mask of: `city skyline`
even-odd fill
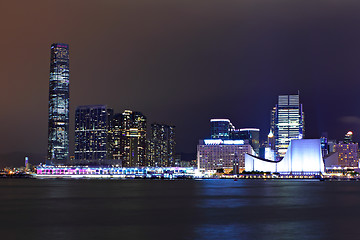
[[[6,47],[0,70],[4,85],[2,93],[4,117],[1,122],[4,139],[2,153],[21,151],[46,154],[47,144],[47,108],[49,45],[54,42],[64,42],[69,44],[71,49],[70,138],[70,152],[73,153],[75,106],[94,104],[106,104],[118,111],[129,109],[142,112],[151,122],[163,122],[177,126],[177,152],[195,152],[198,140],[209,137],[209,118],[228,118],[239,128],[253,127],[261,130],[262,139],[268,134],[270,126],[270,111],[277,101],[277,96],[283,94],[295,94],[299,89],[306,118],[306,138],[319,138],[322,132],[328,132],[329,139],[341,139],[348,130],[354,131],[354,140],[359,141],[360,115],[357,110],[356,88],[360,87],[357,63],[360,59],[360,54],[357,47],[360,37],[355,27],[360,21],[360,17],[356,14],[359,4],[346,0],[346,4],[325,3],[326,11],[321,10],[325,5],[295,1],[290,6],[275,0],[271,5],[263,2],[257,6],[249,1],[238,3],[227,1],[221,4],[212,1],[205,12],[200,2],[188,3],[177,1],[171,6],[160,1],[139,5],[126,1],[119,3],[99,3],[103,8],[99,12],[96,4],[90,1],[84,11],[79,1],[71,2],[66,8],[72,10],[63,22],[57,18],[50,24],[51,15],[39,9],[52,9],[59,14],[66,7],[40,1],[42,8],[25,3],[18,12],[11,2],[5,6],[9,13],[17,12],[14,17],[6,14],[0,17],[4,21],[18,18],[6,29],[3,43]],[[183,14],[188,17],[179,23],[176,19],[183,19]],[[280,7],[286,7],[287,11],[282,11]]]
[[[0,19],[1,38],[0,79],[1,136],[0,159],[0,207],[2,239],[185,239],[207,240],[216,239],[358,239],[357,229],[360,195],[360,99],[358,95],[360,87],[360,0],[190,0],[62,0],[2,1]]]

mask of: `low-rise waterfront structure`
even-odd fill
[[[171,167],[163,168],[141,167],[97,167],[75,166],[56,166],[44,165],[37,167],[35,177],[42,178],[170,178],[168,179],[177,178],[193,178],[199,175],[199,172],[194,168],[187,168]]]
[[[290,144],[285,155],[283,159],[279,160],[274,160],[264,159],[251,155],[247,154],[245,158],[245,171],[250,172],[258,171],[261,172],[268,172],[284,174],[305,175],[321,174],[325,171],[323,158],[321,150],[320,139],[302,139],[300,140],[291,140]]]
[[[255,154],[255,153],[251,146],[247,141],[241,140],[233,140],[211,139],[204,139],[206,140],[201,140],[197,148],[197,154],[198,168],[206,170],[223,170],[226,172],[230,172],[234,169],[236,173],[245,169],[245,153]]]

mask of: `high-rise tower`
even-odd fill
[[[273,111],[275,110],[274,114],[274,121],[275,145],[276,157],[280,158],[284,157],[291,140],[296,139],[302,139],[304,136],[304,115],[303,111],[302,106],[299,101],[299,94],[294,95],[280,95],[278,98],[278,103]]]
[[[151,166],[162,167],[170,167],[175,166],[175,126],[172,126],[164,124],[153,123],[151,126],[151,134],[150,138],[149,147],[148,157]]]
[[[231,131],[235,129],[229,119],[212,119],[211,118],[210,123],[211,139],[230,139],[230,135]]]
[[[111,126],[113,113],[113,110],[105,105],[89,105],[87,106],[77,106],[75,114],[75,157],[76,163],[82,164],[99,165],[106,165],[112,162]]]
[[[116,160],[122,160],[122,167],[132,167],[147,166],[146,155],[146,117],[142,113],[138,112],[134,112],[129,110],[125,110],[122,114],[115,114],[113,119],[112,130],[112,138],[113,158]]]
[[[51,44],[50,74],[49,89],[49,107],[48,130],[48,159],[53,164],[65,164],[69,157],[69,48],[68,44],[58,43]]]

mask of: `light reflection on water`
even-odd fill
[[[0,183],[0,223],[1,239],[121,239],[222,239],[226,238],[237,239],[343,239],[357,236],[358,217],[360,213],[360,182],[335,182],[276,180],[211,180],[195,181],[191,180],[169,181],[147,180],[42,180],[20,179],[2,179]]]

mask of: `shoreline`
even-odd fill
[[[21,174],[4,174],[0,175],[0,179],[61,179],[100,179],[123,180],[133,180],[137,179],[150,180],[231,180],[235,181],[242,180],[303,180],[335,181],[360,181],[360,177],[336,176],[326,176],[288,175],[253,175],[249,174],[243,175],[226,175],[211,177],[203,177],[181,176],[173,177],[175,176],[163,176],[159,175],[155,176],[135,175],[70,175],[48,175],[40,174],[42,175],[34,174],[23,173]]]

